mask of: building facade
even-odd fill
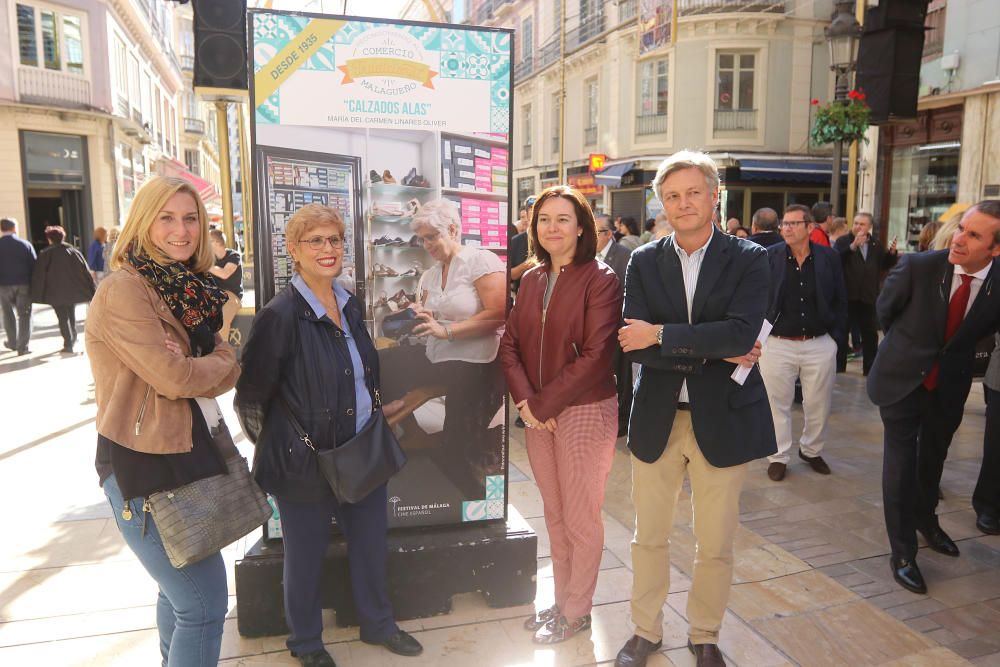
[[[921,226],[944,215],[954,203],[973,203],[984,198],[1000,198],[1000,156],[994,149],[1000,136],[1000,3],[971,0],[931,0],[928,8],[916,119],[880,127],[877,151],[877,186],[871,203],[879,219],[884,221],[882,233],[884,239],[897,238],[901,248],[914,251]]]
[[[0,148],[6,158],[0,166],[0,215],[13,216],[21,223],[20,233],[38,246],[44,245],[44,226],[58,223],[67,229],[67,240],[82,248],[90,241],[94,226],[122,225],[136,190],[152,174],[187,174],[182,144],[184,123],[183,92],[188,87],[175,48],[181,39],[176,5],[152,0],[77,0],[71,3],[46,0],[0,0]]]
[[[811,99],[832,99],[833,85],[823,30],[829,23],[833,3],[827,0],[679,0],[673,40],[670,2],[566,0],[566,16],[561,16],[562,0],[472,1],[468,21],[515,28],[514,181],[519,202],[547,185],[566,181],[583,189],[597,210],[646,219],[659,210],[649,187],[657,165],[665,156],[684,148],[705,150],[714,156],[723,169],[723,215],[748,223],[752,212],[763,205],[779,209],[790,203],[811,203],[828,197],[831,174],[830,147],[810,146]],[[606,167],[595,177],[589,170],[590,154],[607,155]],[[563,155],[564,173],[557,171],[560,149]],[[560,126],[560,105],[565,104],[565,116]]]

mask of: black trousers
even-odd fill
[[[68,305],[52,306],[55,312],[57,317],[59,329],[64,342],[64,348],[69,349],[73,347],[77,340],[76,323],[75,312],[76,304]]]
[[[372,641],[381,641],[393,635],[398,628],[394,620],[386,586],[387,530],[387,492],[384,484],[357,504],[340,504],[333,498],[317,502],[303,503],[277,499],[282,526],[284,547],[283,575],[285,614],[290,631],[287,646],[297,656],[323,649],[322,632],[322,566],[331,534],[331,518],[335,516],[347,542],[350,585],[360,624],[361,639]]]
[[[883,494],[885,521],[893,556],[907,560],[915,558],[917,551],[916,529],[937,526],[936,509],[941,476],[948,449],[955,431],[961,422],[962,409],[946,408],[941,399],[940,390],[928,391],[921,385],[899,402],[879,408],[884,427]]]
[[[863,355],[863,374],[867,376],[874,362],[878,344],[878,329],[876,309],[874,305],[858,301],[848,301],[848,321],[857,325],[860,330]],[[837,368],[839,372],[845,368],[849,351],[845,335],[845,341],[838,346]]]
[[[632,366],[625,353],[616,344],[613,360],[616,382],[618,405],[618,436],[621,437],[627,434],[629,421],[633,398],[633,389]]]
[[[978,515],[986,514],[995,517],[1000,516],[1000,391],[996,391],[984,386],[984,390],[987,402],[982,463],[977,483],[972,498],[973,507]]]

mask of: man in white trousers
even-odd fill
[[[772,481],[781,481],[785,476],[793,441],[791,415],[796,378],[800,379],[803,397],[804,425],[799,444],[799,456],[817,473],[830,474],[830,468],[821,455],[825,442],[825,431],[830,412],[836,371],[837,342],[845,335],[847,319],[846,291],[840,258],[835,250],[809,241],[813,225],[810,209],[802,205],[789,205],[778,226],[783,240],[767,249],[771,273],[768,319],[774,325],[760,361],[760,369],[769,398],[777,442],[778,452],[769,457],[768,476]]]

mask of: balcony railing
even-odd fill
[[[529,56],[514,65],[514,78],[516,82],[532,74],[534,69],[533,67],[534,61],[533,56]]]
[[[638,0],[623,0],[618,6],[619,23],[624,23],[637,17]]]
[[[184,117],[184,131],[188,133],[203,135],[205,132],[205,122],[201,119],[190,117]]]
[[[678,0],[678,16],[685,16],[716,13],[726,13],[757,12],[785,14],[787,0]]]
[[[642,135],[661,134],[666,133],[667,129],[667,114],[660,114],[640,115],[636,117],[636,136]]]
[[[605,28],[605,17],[603,13],[598,13],[584,19],[579,25],[568,32],[566,36],[566,48],[569,53],[601,34]]]
[[[714,117],[714,129],[718,131],[755,131],[757,126],[756,122],[757,109],[716,109]]]
[[[91,86],[90,81],[79,76],[32,67],[18,67],[18,89],[21,102],[63,107],[83,108],[92,107]]]
[[[115,98],[115,114],[125,118],[130,118],[129,105],[128,97],[120,93],[118,93]]]
[[[181,69],[186,72],[192,72],[194,69],[194,56],[190,55],[180,55],[180,61]]]
[[[536,69],[540,70],[559,60],[560,39],[557,37],[543,46],[538,50],[537,57]]]
[[[597,140],[597,126],[593,127],[589,127],[584,129],[584,144],[589,146],[596,144]]]

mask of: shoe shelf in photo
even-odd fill
[[[497,138],[473,134],[441,133],[441,194],[459,207],[462,222],[462,245],[486,248],[501,255],[506,255],[507,237],[509,221],[508,195],[509,179],[507,142]]]

